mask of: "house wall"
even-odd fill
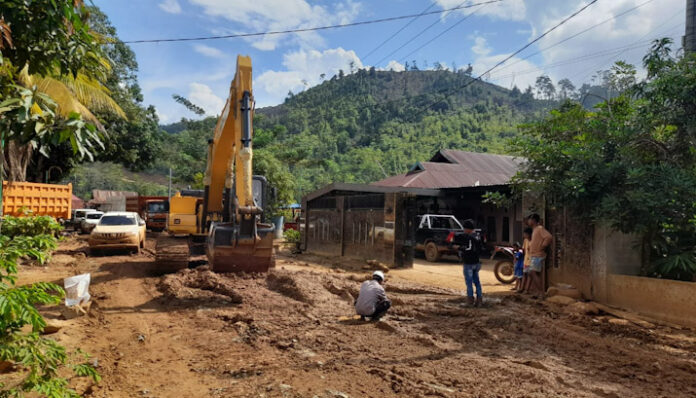
[[[563,283],[572,285],[580,290],[584,298],[647,316],[659,320],[696,328],[696,283],[643,277],[639,276],[641,263],[639,243],[636,236],[613,231],[605,227],[596,227],[588,230],[565,215],[546,211],[554,237],[553,257],[549,262],[547,273],[549,284]]]
[[[394,266],[413,266],[413,245],[411,233],[406,219],[415,218],[415,213],[403,205],[405,200],[410,198],[405,194],[360,193],[348,195],[328,195],[306,203],[306,222],[303,239],[306,251],[327,256],[341,256],[365,260],[376,260]]]
[[[606,304],[629,310],[648,316],[652,318],[690,327],[696,327],[696,283],[625,275],[609,274],[606,281],[607,293]]]

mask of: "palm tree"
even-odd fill
[[[69,75],[41,76],[28,74],[28,67],[24,66],[18,77],[19,83],[28,88],[36,87],[38,91],[47,95],[56,103],[58,114],[66,118],[73,112],[81,115],[84,119],[94,123],[101,128],[101,124],[91,111],[107,111],[125,119],[126,115],[119,105],[110,97],[110,91],[96,79],[80,72],[75,76]]]

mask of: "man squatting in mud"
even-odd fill
[[[373,321],[378,321],[387,311],[391,307],[391,302],[387,297],[383,285],[385,278],[383,271],[375,271],[372,275],[372,279],[368,281],[363,282],[360,289],[359,295],[355,303],[355,308],[358,315],[360,315],[363,321],[367,316]]]

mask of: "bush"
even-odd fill
[[[5,361],[17,365],[23,373],[23,379],[9,385],[0,381],[0,396],[22,397],[27,392],[50,397],[79,397],[77,393],[68,387],[67,379],[58,376],[58,372],[64,365],[72,370],[75,375],[91,377],[94,381],[99,381],[100,377],[94,368],[86,362],[86,356],[80,352],[77,358],[70,357],[64,348],[53,340],[42,337],[39,333],[45,328],[46,322],[36,308],[37,304],[59,304],[65,293],[60,286],[50,283],[37,283],[30,285],[16,286],[17,262],[20,258],[34,258],[42,264],[56,247],[56,237],[36,232],[56,231],[52,224],[39,217],[33,217],[17,222],[18,218],[12,218],[14,231],[21,230],[37,233],[32,236],[15,235],[11,238],[5,235],[0,236],[0,361]]]
[[[284,237],[286,242],[291,243],[299,243],[300,241],[300,232],[292,229],[289,229],[284,232]]]
[[[64,229],[53,217],[47,216],[32,216],[29,214],[26,216],[20,217],[8,216],[4,216],[1,228],[2,235],[12,238],[18,236],[33,237],[39,235],[56,235]]]

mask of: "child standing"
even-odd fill
[[[532,229],[528,227],[524,229],[523,233],[524,239],[522,247],[523,255],[523,275],[520,292],[524,293],[528,292],[530,286],[531,280],[528,273],[529,273],[531,261],[531,257],[529,254],[530,243],[531,241]]]
[[[514,266],[514,275],[516,279],[514,290],[518,292],[522,290],[522,284],[524,265],[524,253],[518,241],[513,244]]]

